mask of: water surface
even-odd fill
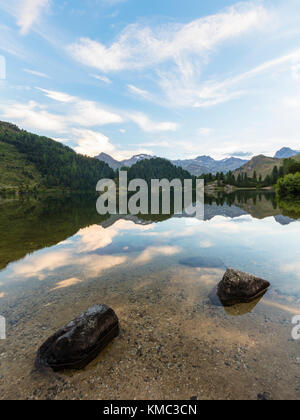
[[[1,200],[0,205],[0,313],[7,318],[7,340],[0,341],[0,398],[44,398],[71,399],[139,398],[188,399],[192,397],[216,399],[245,398],[256,399],[258,394],[266,392],[269,397],[300,399],[300,343],[291,339],[292,317],[300,312],[300,214],[277,205],[273,193],[240,193],[206,197],[205,220],[175,216],[157,218],[125,216],[100,217],[95,211],[95,197],[33,198],[22,200]],[[105,303],[113,307],[120,319],[121,335],[92,363],[81,372],[65,372],[58,376],[45,377],[32,371],[36,349],[56,330],[95,303]],[[228,266],[263,277],[272,284],[271,290],[260,300],[250,305],[238,305],[229,309],[214,305],[208,297],[223,275]]]

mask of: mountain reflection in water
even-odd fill
[[[172,217],[179,218],[184,216],[174,215],[170,216],[162,215],[154,216],[150,215],[136,216],[129,215],[125,216],[118,215],[102,216],[96,213],[95,205],[96,197],[92,195],[85,196],[81,195],[73,195],[66,197],[29,198],[20,200],[0,200],[0,228],[1,232],[0,241],[0,270],[6,267],[8,263],[22,258],[27,254],[43,248],[52,246],[72,236],[80,229],[93,224],[99,224],[105,228],[108,228],[121,219],[131,221],[136,224],[148,225],[161,222]],[[205,196],[205,220],[210,220],[217,216],[222,216],[234,219],[244,215],[250,214],[254,219],[262,219],[273,216],[277,223],[287,225],[300,218],[300,206],[299,215],[293,211],[290,218],[286,211],[284,215],[276,202],[276,194],[270,193],[240,191],[226,195],[219,193],[214,196]]]
[[[294,249],[294,254],[285,259],[283,251],[280,262],[274,248],[272,236],[277,234],[276,224],[287,227],[292,223],[298,226],[294,205],[291,217],[277,205],[275,194],[268,192],[253,192],[240,191],[226,195],[219,193],[213,196],[205,195],[205,220],[201,221],[185,215],[142,215],[138,216],[126,215],[99,216],[96,211],[96,196],[71,195],[66,197],[29,198],[21,200],[0,200],[0,222],[2,234],[0,238],[0,270],[5,269],[8,265],[42,249],[51,248],[45,255],[33,255],[34,264],[28,264],[26,258],[16,272],[19,276],[44,278],[43,271],[47,269],[53,272],[57,268],[68,266],[77,267],[80,263],[86,267],[85,276],[89,278],[101,274],[99,272],[126,263],[128,255],[138,254],[134,262],[145,264],[155,258],[163,257],[166,259],[176,255],[180,264],[196,268],[218,268],[222,270],[229,266],[256,273],[269,278],[274,277],[273,267],[275,260],[281,271],[297,279],[298,273],[299,248]],[[81,283],[75,270],[73,274],[57,283],[54,290]],[[286,241],[295,237],[292,231],[285,230]],[[144,228],[135,232],[134,226]],[[101,255],[101,261],[95,258]],[[77,256],[74,260],[75,249]]]

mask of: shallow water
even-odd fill
[[[175,216],[171,218],[101,217],[96,213],[94,197],[76,197],[33,199],[23,201],[7,200],[0,201],[0,314],[6,317],[8,339],[0,341],[0,398],[100,399],[189,399],[195,396],[200,399],[256,399],[258,394],[266,392],[269,398],[300,399],[300,342],[292,340],[292,317],[300,312],[300,224],[296,213],[290,214],[277,206],[274,194],[241,193],[224,196],[206,197],[205,221]],[[81,372],[64,372],[59,375],[41,375],[33,370],[35,354],[39,346],[59,328],[95,303],[105,303],[115,310],[120,319],[121,333],[97,359]],[[263,298],[251,304],[225,308],[213,304],[209,298],[210,293],[221,279],[226,267],[233,267],[262,277],[271,282],[272,288]]]

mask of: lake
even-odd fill
[[[300,399],[300,341],[292,340],[292,318],[300,312],[300,212],[277,204],[275,195],[270,192],[240,192],[227,195],[217,194],[205,198],[205,220],[201,221],[191,217],[165,216],[148,217],[122,216],[103,217],[96,214],[96,197],[76,196],[17,199],[1,199],[0,207],[0,314],[6,318],[7,339],[0,341],[0,399],[7,399],[236,399]],[[58,375],[43,375],[34,371],[35,354],[40,345],[57,330],[92,305],[104,303],[111,306],[120,318],[121,334],[85,370],[63,372]],[[269,281],[272,287],[263,298],[252,303],[226,308],[214,304],[209,295],[222,278],[227,266],[257,275]]]

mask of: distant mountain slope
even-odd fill
[[[20,190],[20,185],[25,183],[25,188],[37,186],[44,188],[66,188],[72,190],[80,191],[94,190],[99,179],[104,178],[114,178],[114,171],[106,164],[96,159],[80,155],[70,148],[56,141],[21,130],[10,123],[0,122],[0,141],[2,144],[0,159],[0,170],[2,167],[2,175],[0,171],[2,188],[8,188],[15,187],[15,189]],[[14,165],[14,155],[17,163]]]
[[[300,151],[297,151],[287,147],[284,147],[278,151],[277,152],[274,157],[279,159],[284,158],[288,158],[293,157],[298,154],[300,154]]]
[[[221,160],[216,160],[208,156],[200,156],[193,160],[183,160],[173,161],[173,163],[184,168],[194,175],[198,176],[204,173],[210,173],[215,174],[218,172],[228,173],[229,171],[233,171],[239,168],[243,165],[249,161],[236,158],[232,157]]]
[[[101,154],[95,157],[97,159],[101,161],[106,163],[108,165],[113,169],[115,169],[113,170],[120,169],[121,165],[122,167],[121,162],[120,162],[116,160],[109,155],[105,153],[101,153]]]
[[[195,159],[179,160],[169,160],[174,165],[180,167],[186,170],[193,175],[198,176],[204,173],[211,173],[215,174],[218,172],[222,172],[226,173],[230,171],[233,171],[245,164],[248,161],[232,157],[225,159],[219,161],[215,160],[209,156],[200,156]],[[134,156],[130,159],[121,161],[117,161],[107,154],[101,153],[100,155],[96,156],[96,158],[108,164],[111,168],[115,169],[119,169],[123,166],[131,167],[133,165],[142,160],[148,160],[157,157],[144,154]]]
[[[268,157],[263,155],[259,155],[254,157],[248,162],[236,171],[235,172],[236,176],[240,173],[247,173],[247,175],[252,177],[255,170],[257,174],[257,176],[262,175],[263,178],[269,174],[271,174],[274,167],[275,166],[276,166],[280,167],[283,163],[283,159],[279,159]]]
[[[253,176],[254,171],[256,170],[257,176],[262,175],[263,178],[272,173],[274,166],[278,167],[282,166],[285,159],[279,159],[268,157],[263,155],[259,155],[254,157],[247,163],[234,172],[236,176],[241,173],[247,173],[248,176]],[[292,159],[300,162],[300,154],[292,157]]]

